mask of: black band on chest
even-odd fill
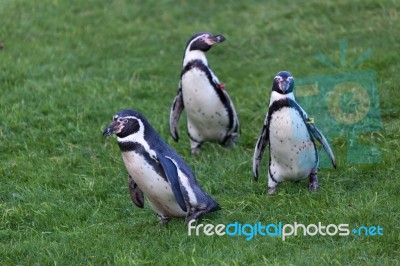
[[[168,182],[167,178],[165,174],[164,170],[161,165],[158,161],[157,159],[151,157],[147,150],[145,149],[143,145],[137,142],[133,142],[129,141],[130,142],[118,142],[119,147],[122,152],[129,152],[131,151],[136,153],[143,157],[146,161],[153,169],[160,176],[166,181]],[[139,167],[141,166],[136,166]]]
[[[181,73],[181,80],[183,76],[183,75],[189,71],[195,68],[196,68],[205,73],[207,78],[208,79],[210,84],[214,89],[214,90],[223,104],[223,105],[225,109],[228,113],[229,120],[229,124],[228,129],[232,128],[234,121],[234,117],[232,108],[231,108],[229,100],[221,89],[216,86],[219,85],[214,83],[212,75],[208,67],[200,60],[192,60],[186,64]]]

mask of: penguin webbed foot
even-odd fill
[[[276,191],[279,184],[280,183],[276,182],[269,174],[268,181],[268,194],[269,196],[273,195]]]
[[[195,156],[199,155],[201,146],[203,144],[199,144],[193,147],[193,145],[191,151],[191,156],[195,157]]]
[[[160,224],[167,224],[169,222],[170,218],[169,216],[157,214]]]
[[[310,175],[309,179],[309,183],[308,187],[309,191],[317,191],[319,188],[318,180],[317,175],[317,171],[315,170],[313,170]]]
[[[234,133],[230,134],[226,136],[224,141],[220,143],[223,147],[231,149],[235,147],[236,142],[238,138],[238,134]]]
[[[198,156],[200,152],[200,148],[195,148],[191,150],[191,156],[194,157]]]
[[[274,194],[275,194],[277,187],[277,186],[273,187],[268,187],[268,195],[270,196]]]

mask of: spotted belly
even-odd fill
[[[124,162],[128,172],[141,190],[148,199],[150,207],[158,214],[163,216],[178,217],[185,217],[187,213],[182,210],[178,204],[169,183],[164,178],[158,174],[152,166],[147,162],[143,156],[133,151],[131,151],[122,153]]]
[[[229,115],[222,102],[207,78],[204,72],[197,69],[190,70],[182,78],[182,86],[183,100],[187,115],[187,125],[190,136],[200,141],[214,140],[221,141],[223,140],[227,133],[229,125]]]
[[[294,108],[284,107],[281,109],[273,113],[269,122],[270,163],[269,170],[274,179],[279,182],[287,180],[296,180],[303,179],[309,176],[313,168],[317,167],[318,161],[317,153],[314,142],[311,139],[311,137],[301,116]]]

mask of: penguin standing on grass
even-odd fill
[[[221,35],[215,35],[203,33],[198,33],[191,37],[186,46],[183,61],[183,69],[181,73],[181,78],[179,82],[179,88],[170,112],[170,131],[175,141],[179,140],[178,129],[180,116],[184,108],[186,108],[187,120],[187,128],[191,146],[191,152],[193,156],[199,153],[201,145],[206,141],[215,141],[226,147],[233,147],[238,136],[239,126],[238,118],[233,104],[228,94],[224,88],[224,84],[220,83],[218,79],[209,66],[207,60],[205,53],[215,44],[223,42],[226,38]]]
[[[218,203],[212,199],[209,195],[200,188],[193,173],[180,156],[165,143],[158,135],[143,115],[136,111],[130,110],[123,110],[115,115],[112,122],[104,131],[103,135],[108,136],[112,134],[116,134],[125,165],[129,174],[128,179],[128,184],[131,197],[134,204],[140,208],[144,208],[144,197],[146,196],[152,209],[156,212],[161,222],[165,223],[172,217],[186,217],[186,222],[199,219],[206,213],[216,211],[220,209]]]
[[[320,142],[330,158],[333,166],[336,168],[336,162],[332,151],[326,139],[301,107],[296,103],[293,91],[294,87],[294,80],[289,72],[283,71],[278,73],[274,79],[273,84],[269,107],[260,136],[256,144],[253,159],[253,177],[258,180],[259,173],[259,164],[262,159],[265,147],[269,143],[269,152],[270,154],[268,176],[268,194],[273,194],[276,190],[277,185],[282,182],[288,180],[295,181],[309,177],[309,190],[318,190],[318,183],[317,174],[319,158],[314,139]]]

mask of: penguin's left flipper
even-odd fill
[[[268,124],[267,120],[268,116],[268,113],[267,113],[265,121],[258,140],[255,147],[253,158],[253,168],[252,170],[254,179],[257,181],[259,176],[259,166],[263,156],[265,148],[269,140],[268,139]]]
[[[186,212],[187,210],[186,204],[182,193],[178,174],[177,168],[173,161],[168,157],[164,157],[163,155],[159,155],[158,159],[162,166],[169,182],[170,182],[171,188],[176,199],[178,203],[182,210]]]
[[[183,97],[181,86],[181,82],[179,82],[179,88],[176,96],[173,102],[170,112],[170,117],[169,121],[170,127],[170,132],[174,140],[177,141],[179,140],[179,136],[178,131],[180,117],[182,112],[184,108]]]
[[[308,129],[312,136],[316,138],[322,145],[324,149],[327,153],[331,160],[333,167],[336,168],[336,161],[333,153],[326,139],[316,126],[312,123],[306,123]]]
[[[131,198],[133,202],[136,206],[140,208],[144,208],[144,195],[140,188],[137,185],[133,179],[129,174],[128,176],[128,186]]]

